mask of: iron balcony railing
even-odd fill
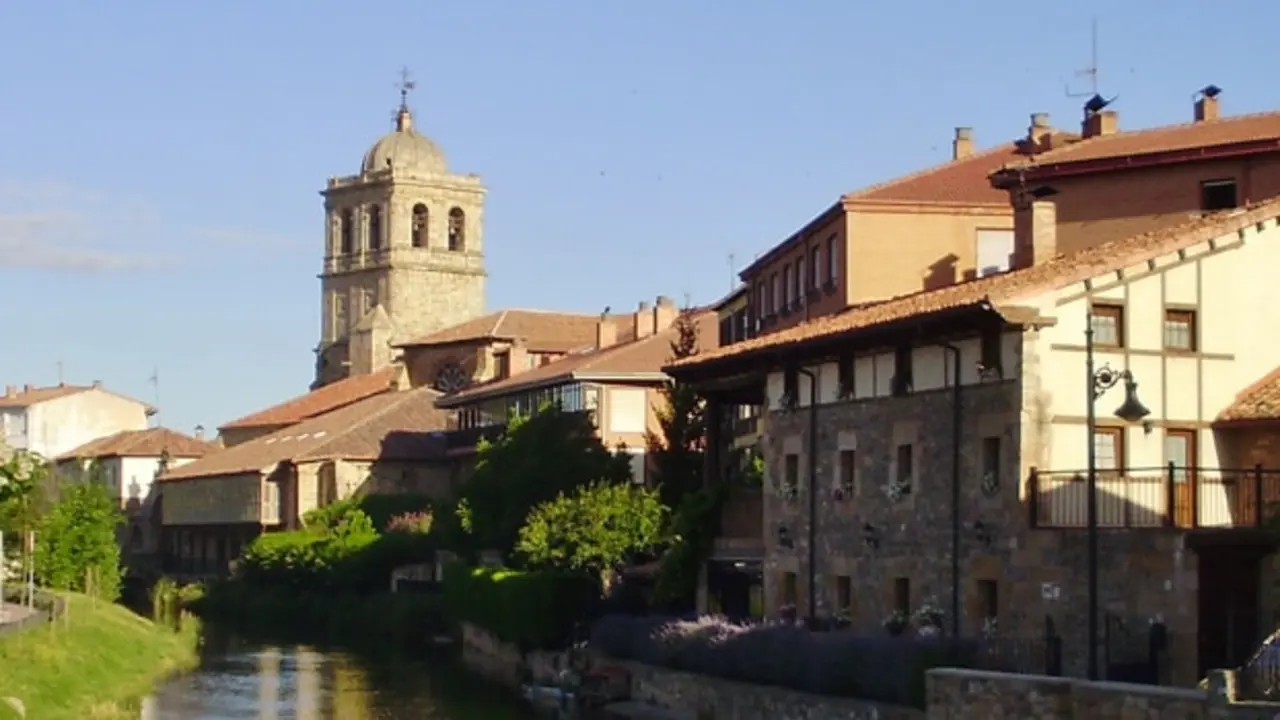
[[[1280,469],[1265,468],[1260,465],[1247,469],[1195,468],[1170,465],[1163,468],[1144,468],[1121,471],[1099,470],[1096,475],[1097,511],[1098,526],[1104,528],[1259,528],[1280,517]],[[1088,524],[1087,471],[1033,471],[1029,479],[1029,500],[1031,525],[1040,528],[1085,528]]]

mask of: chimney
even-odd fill
[[[1218,97],[1222,91],[1218,86],[1210,85],[1202,89],[1197,93],[1198,97],[1194,106],[1194,121],[1199,122],[1218,120],[1220,116],[1220,109]]]
[[[617,325],[613,317],[607,314],[602,314],[597,324],[596,343],[596,347],[600,349],[607,348],[617,343]]]
[[[652,335],[654,330],[653,323],[653,319],[648,302],[642,301],[638,304],[638,309],[634,316],[634,339],[639,340]]]
[[[1056,204],[1050,200],[1027,198],[1015,206],[1014,223],[1016,266],[1022,268],[1042,264],[1057,255],[1056,240]]]
[[[29,393],[35,390],[35,387],[31,384],[25,384],[23,387],[23,393]]]
[[[680,313],[679,309],[674,300],[666,296],[659,296],[656,300],[656,305],[653,311],[653,325],[655,333],[663,331],[671,327],[674,323]]]
[[[524,339],[517,339],[510,347],[508,351],[508,372],[511,377],[529,369],[529,353],[526,345]]]
[[[953,142],[953,160],[959,160],[971,156],[974,149],[972,135],[972,128],[966,127],[956,127]]]
[[[14,397],[17,393],[17,388],[13,385],[5,385],[5,397],[10,398]]]
[[[205,431],[203,425],[197,425],[194,429],[194,436],[196,440],[203,441],[205,436]]]
[[[101,389],[102,387],[102,381],[100,380],[96,380],[92,381],[92,387],[95,389]]]
[[[1053,129],[1050,123],[1049,113],[1037,112],[1030,115],[1030,125],[1027,133],[1026,144],[1032,154],[1033,153],[1049,149]]]
[[[1118,130],[1118,115],[1115,111],[1103,110],[1088,114],[1082,125],[1082,134],[1085,139],[1113,134]]]

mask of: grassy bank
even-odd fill
[[[63,619],[0,638],[0,698],[17,698],[26,709],[26,717],[44,719],[94,719],[137,718],[137,701],[164,675],[186,669],[196,664],[197,631],[191,622],[179,633],[145,619],[118,605],[93,601],[82,595],[69,595],[68,615]],[[0,701],[0,718],[20,717],[7,703]]]

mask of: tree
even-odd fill
[[[116,533],[124,518],[117,502],[102,483],[87,482],[73,484],[64,489],[59,500],[39,522],[35,562],[36,575],[43,585],[61,590],[92,591],[96,596],[112,601],[118,598],[122,577],[119,548]]]
[[[608,451],[596,435],[592,419],[588,414],[564,411],[551,403],[529,417],[513,416],[500,438],[492,444],[482,443],[478,448],[478,461],[475,471],[459,490],[453,522],[455,541],[464,545],[460,550],[498,550],[505,553],[514,548],[529,512],[538,505],[596,481],[616,484],[629,482],[632,476],[627,455]]]
[[[648,434],[646,443],[662,502],[669,508],[677,508],[684,497],[702,486],[703,463],[706,429],[705,405],[692,386],[669,379],[661,389],[662,402],[656,411],[661,432]],[[686,309],[675,321],[677,336],[671,345],[672,359],[677,360],[696,355],[699,350],[696,320],[692,312]]]
[[[633,485],[596,482],[535,506],[521,530],[516,549],[527,562],[534,567],[599,574],[608,571],[637,553],[653,549],[662,536],[666,510],[654,491]]]
[[[52,480],[48,464],[36,453],[16,452],[0,463],[0,532],[19,534],[25,539],[26,533],[35,528]]]

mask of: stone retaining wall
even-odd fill
[[[1233,704],[1204,690],[1090,681],[1066,678],[953,669],[935,669],[927,674],[927,720],[992,720],[1000,718],[1039,720],[1078,720],[1112,718],[1127,720],[1161,720],[1165,718],[1184,720],[1269,720],[1280,714],[1280,705],[1254,703]]]
[[[521,654],[513,645],[501,642],[485,631],[471,624],[463,623],[461,627],[462,655],[463,662],[473,670],[505,686],[516,689],[529,680],[537,684],[554,684],[558,675],[567,665],[567,654],[535,651]]]

